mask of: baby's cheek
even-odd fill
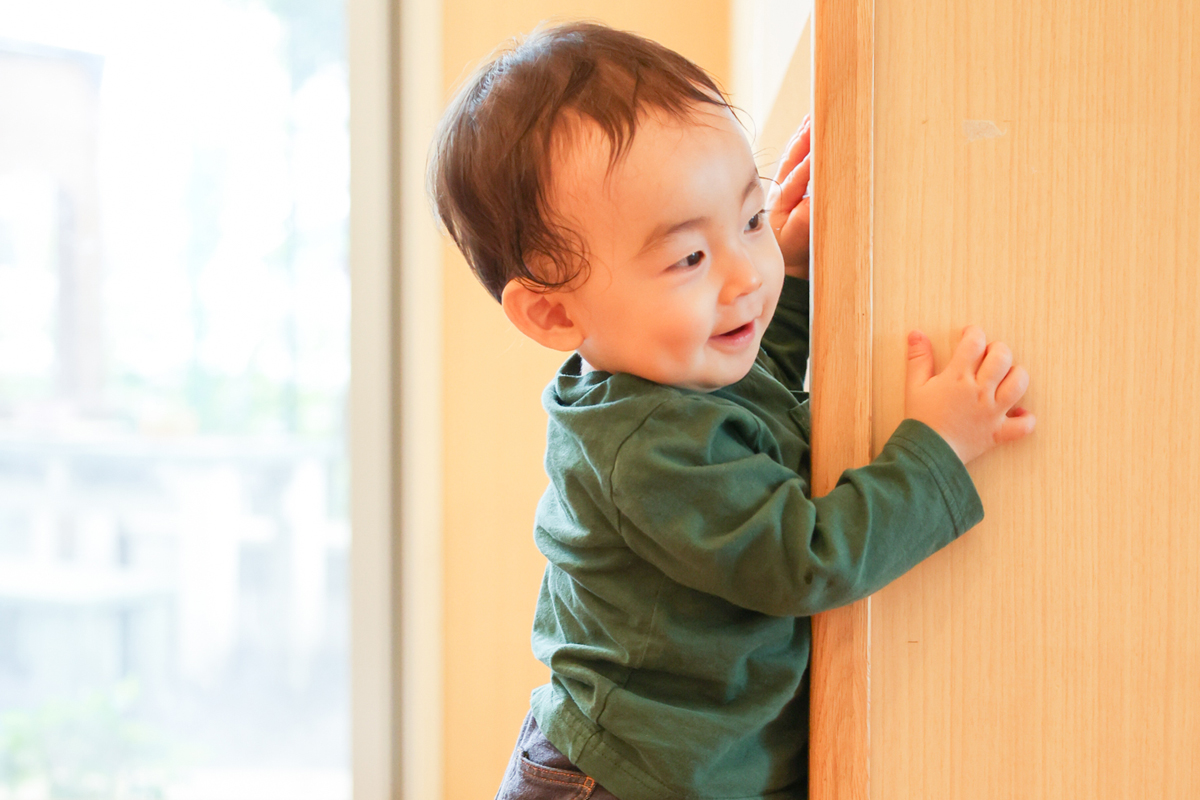
[[[764,280],[764,287],[768,290],[766,306],[773,311],[777,305],[782,292],[785,275],[781,261],[777,272],[772,272],[770,281]]]
[[[785,263],[782,255],[775,247],[776,256],[772,259],[771,266],[771,278],[774,288],[774,292],[776,296],[781,292],[785,276]]]
[[[663,331],[661,340],[671,352],[674,360],[683,364],[694,364],[712,333],[709,320],[690,318],[675,318]]]

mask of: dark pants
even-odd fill
[[[495,800],[618,800],[616,797],[579,770],[545,738],[539,729],[533,716],[530,712],[526,717],[500,788]]]

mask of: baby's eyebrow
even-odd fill
[[[692,218],[676,223],[662,223],[654,228],[647,237],[638,254],[644,253],[660,241],[682,231],[702,227],[710,221],[709,217],[701,216]],[[744,203],[756,188],[760,188],[762,177],[755,171],[744,189],[740,202]]]

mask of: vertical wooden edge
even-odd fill
[[[813,491],[818,497],[831,491],[843,471],[871,460],[871,400],[874,46],[874,0],[816,0],[813,21],[814,91],[812,250],[814,296],[812,342]],[[811,663],[810,794],[812,800],[866,800],[870,797],[869,658],[870,636],[870,599],[816,616],[813,621],[813,651]]]
[[[866,800],[870,797],[869,646],[870,598],[848,606],[819,614],[813,620],[812,686],[810,728],[810,799],[815,800]]]

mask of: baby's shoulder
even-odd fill
[[[594,380],[587,385],[570,387],[565,391],[553,385],[548,388],[543,403],[553,425],[558,424],[582,434],[593,431],[607,442],[633,432],[651,420],[700,420],[714,418],[733,406],[726,400],[706,394],[654,383],[628,374],[609,374],[601,380]]]
[[[796,398],[757,364],[743,381],[713,392],[702,392],[659,384],[629,374],[581,371],[575,358],[566,363],[543,395],[543,405],[549,416],[548,443],[550,450],[571,451],[602,462],[612,462],[629,441],[637,442],[637,449],[668,450],[677,453],[691,449],[710,451],[719,443],[727,440],[746,448],[774,452],[777,448],[774,440],[784,427],[795,427]]]

